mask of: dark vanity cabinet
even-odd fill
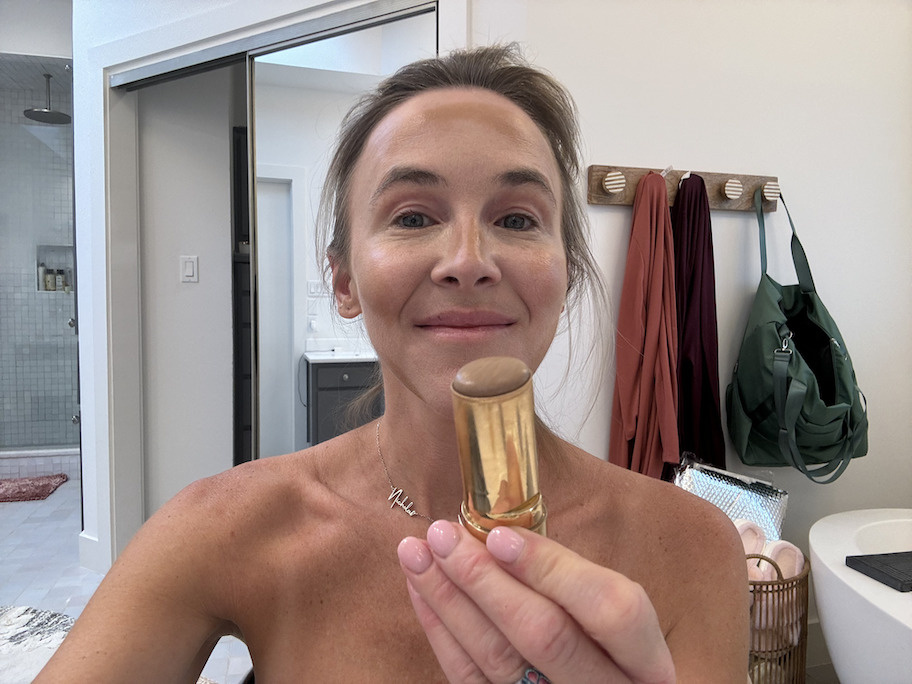
[[[346,411],[352,401],[361,395],[372,383],[377,365],[375,361],[327,360],[307,360],[307,431],[308,441],[311,445],[325,441],[340,434],[353,427],[347,420]],[[382,413],[382,404],[378,400],[371,410],[371,416],[376,417]]]

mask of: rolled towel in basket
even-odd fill
[[[753,554],[760,554],[765,546],[766,540],[766,535],[763,529],[756,523],[747,519],[740,518],[733,521],[741,538],[743,547],[746,555]],[[748,558],[747,563],[748,577],[749,581],[761,581],[765,579],[757,564],[757,559]],[[754,598],[752,593],[750,603],[753,607]]]
[[[760,559],[748,558],[749,570],[749,579],[756,581],[766,581],[787,580],[800,575],[804,568],[804,554],[797,546],[784,540],[778,540],[764,544],[762,551],[752,552],[765,557]],[[756,566],[756,571],[751,572],[751,565]],[[781,573],[781,578],[777,572],[776,565]],[[766,558],[774,562],[767,562]]]
[[[766,653],[784,650],[799,644],[801,637],[801,627],[798,622],[791,623],[768,629],[751,629],[751,651],[755,653]]]
[[[752,641],[761,640],[768,644],[775,642],[797,644],[800,638],[801,607],[795,604],[796,596],[794,592],[769,591],[764,587],[756,587],[752,592],[751,616],[752,620]],[[805,561],[803,552],[792,543],[782,540],[776,540],[765,545],[761,554],[775,563],[781,572],[781,579],[772,563],[763,559],[757,560],[757,568],[753,572],[749,567],[749,579],[762,582],[786,581],[798,576],[803,571]]]
[[[766,536],[763,530],[759,525],[752,521],[747,519],[735,519],[734,523],[741,537],[742,542],[745,554],[761,554],[766,543]]]
[[[803,552],[796,545],[784,540],[777,540],[766,544],[760,553],[775,562],[779,567],[782,573],[782,579],[790,579],[799,575],[803,570],[805,561]],[[769,566],[772,574],[770,579],[778,579],[775,569]]]

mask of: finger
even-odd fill
[[[482,611],[527,661],[553,681],[572,681],[576,684],[627,680],[599,645],[590,638],[561,606],[503,570],[491,555],[483,550],[478,542],[459,527],[439,520],[429,529],[428,544],[434,553],[437,565]]]
[[[460,682],[483,681],[483,675],[466,652],[452,636],[444,624],[418,593],[408,579],[406,582],[409,595],[418,620],[425,632],[432,649],[448,680],[452,684]]]
[[[454,683],[489,682],[515,682],[521,675],[524,663],[523,658],[491,621],[435,564],[431,553],[425,542],[411,537],[403,540],[398,549],[400,564],[407,579],[407,584],[414,609],[435,654],[449,681]]]
[[[639,682],[674,682],[674,668],[671,656],[652,603],[642,587],[623,575],[590,562],[555,542],[530,532],[516,528],[498,527],[488,535],[487,547],[505,570],[525,584],[563,607],[593,640],[599,643],[621,669],[632,679]]]

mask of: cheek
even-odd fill
[[[560,252],[543,255],[532,263],[527,265],[522,271],[522,276],[527,284],[527,291],[533,293],[533,298],[529,303],[534,307],[550,309],[555,308],[559,311],[563,306],[566,298],[568,283],[567,261],[561,250]]]
[[[378,247],[364,249],[353,255],[353,271],[357,274],[361,301],[366,319],[377,313],[395,308],[400,304],[402,293],[410,286],[414,268],[409,268],[410,261],[390,250]]]

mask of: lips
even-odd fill
[[[427,329],[448,329],[468,331],[475,329],[479,330],[505,328],[516,322],[514,317],[499,312],[479,310],[463,311],[457,310],[438,312],[420,319],[416,323],[417,327]]]

